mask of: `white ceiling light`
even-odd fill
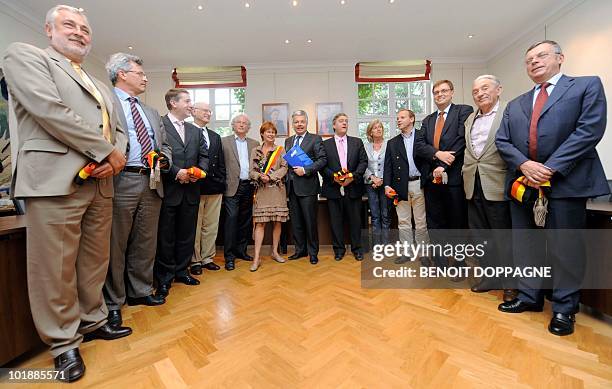
[[[389,3],[392,4],[396,1],[394,0],[389,0]]]
[[[133,46],[128,46],[129,51],[130,50],[133,50]]]
[[[291,43],[290,42],[290,40],[286,39],[284,42],[287,44]]]
[[[307,42],[308,43],[312,43],[312,39],[308,39]]]
[[[346,0],[341,0],[340,3],[341,5],[345,5],[346,4]]]
[[[474,35],[473,34],[469,34],[466,36],[470,39],[474,38]]]
[[[203,10],[204,7],[202,5],[198,5],[197,8],[199,10]]]
[[[294,7],[298,5],[298,1],[297,0],[293,0],[292,3],[292,4]]]
[[[250,7],[250,3],[249,2],[245,2],[244,6],[246,7],[244,8],[249,8]]]

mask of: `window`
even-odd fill
[[[193,88],[188,90],[191,96],[192,102],[205,102],[209,104],[213,113],[208,127],[216,132],[222,137],[232,134],[230,120],[237,113],[245,111],[245,88]]]
[[[420,128],[420,123],[431,110],[431,104],[430,81],[414,81],[416,82],[398,83],[362,83],[358,84],[358,119],[359,137],[365,142],[367,142],[366,130],[369,123],[375,119],[379,119],[383,123],[385,130],[385,139],[389,139],[397,134],[396,127],[396,113],[398,109],[403,108],[411,109],[415,113],[416,117],[415,128]]]

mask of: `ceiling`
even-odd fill
[[[299,0],[295,8],[290,0],[250,0],[250,8],[244,6],[246,0],[74,0],[66,1],[71,5],[84,8],[93,30],[93,55],[102,61],[116,51],[131,52],[142,57],[148,69],[169,69],[176,66],[332,63],[351,63],[363,61],[413,59],[432,59],[440,61],[476,62],[488,59],[555,12],[569,4],[572,0],[491,0],[433,1],[395,0],[392,4],[387,0],[347,0],[344,6],[337,0]],[[59,0],[2,0],[41,30],[45,14]],[[202,4],[203,10],[196,10]]]

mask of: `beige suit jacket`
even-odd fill
[[[16,160],[16,168],[11,187],[12,196],[19,198],[68,195],[77,191],[78,186],[73,183],[74,177],[84,165],[91,161],[101,162],[115,148],[125,154],[127,142],[126,133],[118,121],[110,91],[102,82],[89,75],[104,99],[110,118],[112,145],[102,136],[102,117],[100,105],[74,70],[67,58],[50,47],[44,50],[24,43],[13,43],[7,48],[2,66],[14,106],[17,128],[11,128],[11,132],[18,131],[19,151]],[[110,177],[99,181],[100,194],[105,197],[113,197],[113,181]]]
[[[238,152],[235,140],[235,135],[233,134],[222,138],[222,143],[224,158],[226,169],[226,190],[224,195],[230,197],[235,195],[240,181],[240,166]],[[257,140],[246,137],[249,161],[251,160],[252,150],[260,144]]]
[[[464,162],[462,170],[465,194],[468,200],[472,199],[474,190],[476,170],[478,170],[485,199],[489,201],[504,201],[505,180],[507,171],[506,163],[502,159],[499,154],[495,144],[495,136],[500,125],[506,103],[500,100],[499,106],[488,135],[487,141],[480,156],[476,158],[472,145],[471,134],[474,121],[477,112],[472,113],[467,119],[465,123],[465,131],[466,147],[464,157]]]

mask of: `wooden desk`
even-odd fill
[[[38,346],[42,343],[33,324],[28,297],[26,270],[26,241],[25,216],[8,216],[0,218],[0,367],[16,357]]]

